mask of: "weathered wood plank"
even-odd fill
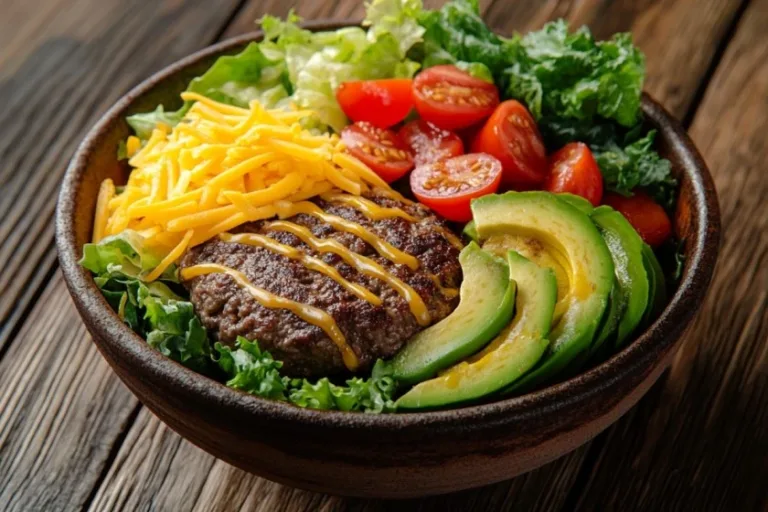
[[[47,2],[17,2],[0,19],[0,96],[4,107],[0,113],[0,249],[4,270],[0,275],[0,287],[5,298],[0,303],[0,351],[15,334],[40,285],[52,271],[52,221],[58,185],[69,157],[89,126],[127,89],[159,68],[211,42],[220,31],[238,0],[221,1],[213,11],[204,0],[150,2],[129,2],[86,0]]]
[[[638,406],[635,417],[621,420],[612,439],[602,447],[592,473],[592,480],[582,496],[580,509],[643,510],[768,510],[768,490],[759,476],[768,474],[768,266],[768,216],[765,211],[768,182],[765,171],[768,149],[765,135],[768,131],[768,41],[764,33],[768,20],[768,0],[755,0],[750,4],[716,72],[692,124],[691,132],[713,173],[720,198],[723,220],[723,240],[719,267],[706,302],[673,365],[660,394]]]
[[[557,510],[566,506],[569,493],[584,462],[587,446],[539,470],[511,481],[476,490],[424,500],[391,503],[366,500],[350,500],[292,489],[247,474],[209,456],[198,459],[200,450],[172,434],[162,434],[164,441],[169,444],[163,453],[175,453],[175,458],[163,457],[156,459],[131,455],[157,436],[157,418],[147,421],[136,422],[117,458],[122,462],[111,470],[93,503],[93,510],[99,510],[98,506],[112,503],[127,480],[135,490],[171,488],[166,484],[181,472],[194,472],[205,475],[205,479],[194,478],[201,485],[184,488],[184,494],[198,496],[195,511],[214,511],[235,509],[256,510],[380,510],[389,508],[423,510]],[[632,30],[640,44],[648,53],[651,93],[672,107],[677,115],[684,116],[720,40],[738,7],[738,2],[700,2],[701,11],[686,11],[689,1],[664,2],[678,17],[686,15],[688,27],[682,33],[673,23],[654,29],[652,36],[645,35],[647,11],[633,7],[633,2],[588,3],[550,2],[543,5],[532,2],[481,2],[487,20],[497,30],[508,33],[536,28],[548,20],[563,16],[579,23],[588,22],[597,34],[604,36],[619,30]],[[355,2],[301,2],[295,8],[305,19],[362,17],[362,8]],[[224,35],[229,36],[254,29],[253,20],[267,12],[285,16],[290,5],[275,1],[248,3]],[[125,501],[124,510],[145,510],[157,503],[153,500],[171,500],[167,497],[142,493],[143,498]],[[701,38],[690,37],[688,30],[715,33],[700,50]],[[664,66],[673,66],[678,72],[670,74]],[[186,464],[187,459],[198,461],[193,467]],[[670,47],[674,49],[675,59],[669,59]],[[641,408],[631,414],[636,417],[645,409]],[[659,9],[660,1],[647,8]],[[651,64],[659,58],[666,64]],[[701,51],[695,60],[688,56]],[[662,74],[669,75],[668,79],[658,80]],[[620,435],[613,431],[608,439]],[[183,505],[176,510],[190,510]]]
[[[109,453],[111,444],[127,426],[127,422],[137,404],[136,399],[123,387],[91,344],[87,342],[85,330],[67,294],[61,277],[57,274],[31,314],[32,322],[28,322],[0,365],[0,502],[3,510],[62,510],[79,506],[89,494]]]
[[[552,510],[564,499],[583,457],[584,448],[562,459],[557,465],[549,465],[513,481],[455,494],[422,500],[387,502],[345,499],[281,486],[242,471],[214,458],[181,438],[162,423],[146,409],[142,409],[105,480],[106,485],[100,489],[90,507],[91,511],[112,510],[193,510],[197,512],[224,512],[237,509],[270,512],[275,511],[353,510],[370,511],[393,507],[399,510],[429,509],[451,511],[521,508],[527,510]]]
[[[68,158],[87,127],[125,90],[155,70],[208,43],[220,32],[237,0],[218,3],[220,8],[212,14],[204,0],[153,2],[109,2],[90,0],[46,2],[38,1],[12,3],[0,18],[0,93],[4,107],[0,113],[0,261],[4,262],[0,282],[0,355],[6,354],[0,363],[0,503],[3,510],[65,510],[84,505],[110,459],[112,447],[130,424],[139,403],[119,382],[93,347],[58,275],[44,287],[55,267],[51,225],[57,188]],[[43,295],[31,309],[39,291]]]

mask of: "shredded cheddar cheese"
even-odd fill
[[[254,100],[247,109],[220,103],[198,94],[185,92],[180,97],[195,102],[177,126],[158,125],[143,146],[137,137],[131,135],[126,142],[126,151],[133,169],[121,194],[116,194],[112,180],[105,180],[98,195],[93,234],[94,242],[127,229],[137,230],[165,256],[161,264],[146,276],[147,280],[155,280],[189,248],[248,222],[276,217],[283,209],[286,202],[298,203],[322,194],[343,192],[358,196],[373,187],[392,191],[370,168],[344,151],[344,146],[337,135],[316,135],[304,129],[300,122],[310,111],[268,110]]]

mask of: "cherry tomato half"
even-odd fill
[[[414,165],[412,156],[393,131],[376,127],[366,122],[357,122],[344,128],[341,133],[341,139],[346,146],[346,151],[369,167],[388,183],[395,181],[412,169]]]
[[[411,173],[410,182],[412,191],[418,200],[448,220],[465,223],[471,219],[470,201],[474,198],[497,192],[501,179],[502,167],[497,159],[489,155],[474,153],[460,156],[419,166]]]
[[[547,167],[546,150],[534,119],[522,104],[514,100],[510,100],[500,103],[473,141],[472,148],[473,152],[485,152],[497,158],[503,165],[503,186],[516,189],[528,189],[541,185],[546,177]]]
[[[441,129],[423,120],[416,120],[408,123],[401,128],[398,135],[406,146],[411,150],[414,156],[415,166],[426,164],[464,154],[464,146],[462,140],[455,133]]]
[[[412,86],[412,79],[384,79],[380,80],[343,82],[336,90],[336,98],[344,113],[353,121],[366,121],[380,128],[388,128],[403,120],[413,107]]]
[[[603,189],[603,178],[598,166],[588,146],[580,142],[567,144],[550,157],[549,172],[544,183],[544,190],[557,193],[565,192],[581,196],[590,201],[594,206],[598,206],[602,197]]]
[[[653,247],[658,247],[671,236],[672,230],[671,221],[662,207],[643,191],[635,190],[632,197],[626,197],[613,193],[608,193],[603,197],[603,202],[623,214],[644,241]]]
[[[443,129],[453,130],[470,126],[489,116],[499,102],[499,94],[494,84],[476,78],[452,65],[441,65],[429,68],[417,75],[413,82],[413,91],[415,106],[421,118]]]

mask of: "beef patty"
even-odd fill
[[[310,270],[301,263],[264,248],[213,239],[188,251],[182,260],[182,268],[206,262],[224,265],[244,273],[253,284],[276,295],[319,308],[333,317],[360,362],[359,371],[367,371],[376,359],[392,357],[413,335],[423,329],[400,294],[385,282],[358,272],[334,253],[317,253],[291,233],[264,229],[269,220],[243,225],[237,231],[264,234],[283,244],[296,247],[336,268],[345,280],[362,285],[382,299],[382,304],[377,306],[354,295],[325,274]],[[346,371],[339,349],[321,328],[306,322],[288,310],[265,308],[227,274],[213,273],[194,278],[186,283],[192,302],[203,324],[216,339],[231,346],[239,335],[259,342],[261,347],[284,363],[283,369],[286,375],[307,377],[337,374]],[[353,251],[377,262],[388,272],[413,288],[424,299],[433,323],[448,315],[457,306],[458,296],[445,297],[430,275],[436,276],[444,288],[459,288],[461,279],[458,251],[443,235],[444,223],[427,209],[417,204],[405,204],[390,198],[368,195],[369,199],[381,206],[400,208],[419,220],[413,222],[397,217],[373,221],[354,208],[317,199],[313,201],[326,212],[357,223],[395,247],[417,258],[420,265],[415,271],[402,264],[395,264],[380,256],[374,248],[355,235],[334,229],[314,216],[301,214],[286,220],[307,228],[318,238],[334,239]]]

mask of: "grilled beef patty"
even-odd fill
[[[283,244],[295,247],[330,264],[348,281],[360,284],[381,298],[383,304],[376,306],[355,296],[325,274],[307,269],[300,261],[292,260],[264,248],[213,239],[188,251],[181,263],[182,267],[205,263],[215,263],[239,270],[255,285],[276,295],[319,308],[332,316],[360,361],[359,371],[367,371],[376,359],[392,357],[414,334],[423,329],[410,311],[408,303],[387,283],[360,273],[334,253],[316,253],[291,233],[263,229],[269,220],[243,225],[236,231],[265,234]],[[226,274],[215,273],[201,276],[186,282],[195,308],[203,324],[216,339],[231,346],[239,335],[259,342],[259,346],[284,363],[283,371],[288,376],[315,377],[346,372],[339,349],[321,328],[306,322],[288,310],[265,308]],[[428,308],[433,324],[446,316],[457,306],[458,297],[446,298],[429,275],[436,275],[445,288],[458,288],[462,279],[457,250],[447,241],[439,229],[445,225],[426,208],[379,196],[366,196],[380,206],[400,208],[419,220],[413,223],[398,217],[373,221],[355,209],[341,204],[315,200],[316,204],[329,213],[357,223],[395,247],[417,258],[421,266],[414,271],[404,265],[392,263],[378,254],[375,249],[355,235],[336,230],[314,216],[301,214],[286,220],[307,227],[316,237],[334,239],[353,251],[374,260],[390,273],[410,286],[421,296]]]

